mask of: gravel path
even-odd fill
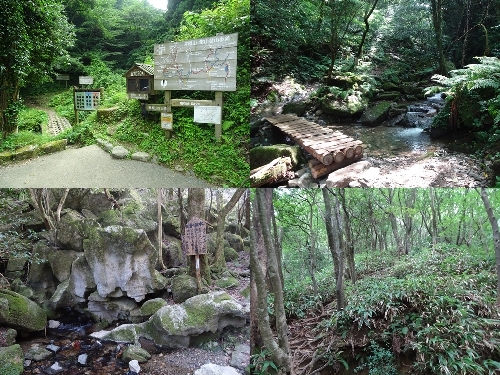
[[[133,187],[175,187],[179,188],[200,187],[212,187],[209,183],[194,177],[185,175],[156,164],[131,160],[121,160],[112,158],[110,154],[95,145],[74,149],[67,149],[57,153],[41,156],[37,158],[0,167],[0,186],[9,188],[42,187],[52,188],[71,187],[77,188],[92,187],[124,188]]]

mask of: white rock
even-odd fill
[[[84,354],[79,355],[77,360],[80,365],[85,366],[87,363],[88,355],[84,353]]]
[[[49,320],[48,323],[48,328],[50,329],[54,329],[58,328],[61,324],[59,321],[53,320]]]
[[[194,375],[240,375],[240,374],[235,368],[228,366],[221,366],[214,364],[205,364],[199,369],[194,372]]]
[[[139,374],[141,369],[137,360],[131,360],[129,363],[129,367],[130,371],[132,371],[138,374]]]

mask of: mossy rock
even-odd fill
[[[277,145],[265,146],[260,146],[250,149],[250,163],[251,169],[254,169],[263,166],[280,157],[290,157],[292,164],[294,170],[303,163],[304,159],[299,145],[291,146],[283,144],[275,144]]]
[[[57,140],[46,143],[40,146],[40,153],[46,154],[61,151],[66,149],[67,143],[67,139],[60,139],[62,140]]]
[[[225,247],[224,250],[225,261],[233,261],[238,259],[238,252],[232,248],[230,247]]]
[[[176,303],[181,303],[194,296],[198,295],[198,289],[197,285],[196,278],[183,274],[184,275],[179,275],[173,278],[172,283],[172,292],[173,298]]]
[[[380,124],[387,119],[389,111],[392,106],[392,102],[380,102],[365,110],[361,118],[361,123],[366,126],[376,126]]]
[[[332,78],[324,77],[325,84],[329,86],[335,86],[340,88],[346,90],[353,87],[357,83],[361,83],[364,79],[360,76],[353,73],[347,73],[345,74],[332,76]]]
[[[248,286],[246,287],[240,291],[240,293],[243,297],[248,298],[250,298],[250,286]]]
[[[216,281],[215,283],[217,287],[224,289],[234,288],[238,286],[239,285],[239,281],[236,278],[232,277],[225,277]]]
[[[13,152],[9,151],[3,151],[5,152],[0,152],[0,165],[3,164],[5,164],[13,160],[14,155]]]
[[[0,374],[5,375],[21,375],[24,369],[23,363],[24,361],[24,355],[20,345],[16,344],[5,348],[0,348]]]
[[[295,114],[298,116],[303,116],[306,112],[310,103],[302,101],[298,102],[292,102],[288,103],[283,106],[282,114]]]
[[[23,147],[22,147],[13,152],[13,159],[16,160],[24,160],[29,159],[37,155],[38,150],[38,146],[34,145],[28,145]]]
[[[166,305],[167,303],[164,299],[160,298],[154,298],[156,299],[149,300],[144,303],[141,308],[141,315],[149,317],[155,313],[160,309]]]
[[[360,93],[356,93],[359,95],[354,94],[347,96],[345,100],[340,100],[336,97],[327,95],[322,101],[322,108],[325,113],[339,118],[351,118],[355,117],[359,115],[367,108],[368,104],[368,99],[360,95]]]
[[[29,332],[42,330],[46,327],[47,317],[46,312],[34,302],[19,294],[9,290],[0,290],[0,323],[15,329]]]
[[[126,363],[130,362],[132,360],[136,360],[140,363],[144,363],[151,359],[151,355],[145,350],[138,346],[132,345],[128,345],[124,350],[122,356],[122,360]]]
[[[396,91],[388,91],[390,92],[385,92],[381,93],[376,96],[376,100],[383,101],[396,101],[400,99],[400,93]]]

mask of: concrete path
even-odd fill
[[[48,116],[48,131],[50,135],[55,136],[64,131],[72,127],[68,120],[67,119],[56,114],[56,112],[52,110],[46,109],[44,109]]]
[[[213,187],[208,183],[195,177],[191,177],[156,164],[131,160],[120,160],[112,158],[110,154],[95,145],[75,149],[71,149],[4,166],[0,166],[0,188],[51,187],[55,188],[68,187],[80,188],[85,187],[108,188],[148,187],[186,188],[193,187]]]

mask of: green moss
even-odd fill
[[[223,289],[230,288],[238,286],[239,283],[237,279],[233,277],[225,277],[216,281],[216,286]]]
[[[214,303],[218,303],[217,304],[227,300],[232,300],[231,296],[228,294],[224,292],[214,296],[213,301],[214,299]]]
[[[25,329],[29,331],[38,331],[44,329],[47,319],[46,315],[42,309],[32,301],[10,290],[2,290],[0,293],[0,299],[6,299],[8,304],[8,311],[7,316],[5,316],[4,322],[11,326]]]
[[[23,359],[24,355],[20,346],[21,345],[16,344],[5,348],[0,348],[0,374],[5,375],[20,375],[23,371]]]
[[[237,259],[238,259],[238,253],[233,248],[229,247],[225,247],[224,250],[224,256],[226,261],[233,261]]]
[[[242,290],[241,291],[240,293],[243,297],[248,298],[250,297],[250,286],[248,286]]]
[[[294,167],[298,166],[302,161],[303,157],[299,146],[292,146],[281,144],[278,144],[270,146],[259,146],[251,149],[250,152],[251,168],[253,169],[264,165],[279,157],[290,157]]]
[[[160,309],[166,305],[166,301],[161,298],[155,298],[157,299],[150,300],[145,302],[141,308],[141,315],[146,316],[150,316],[157,312]]]

